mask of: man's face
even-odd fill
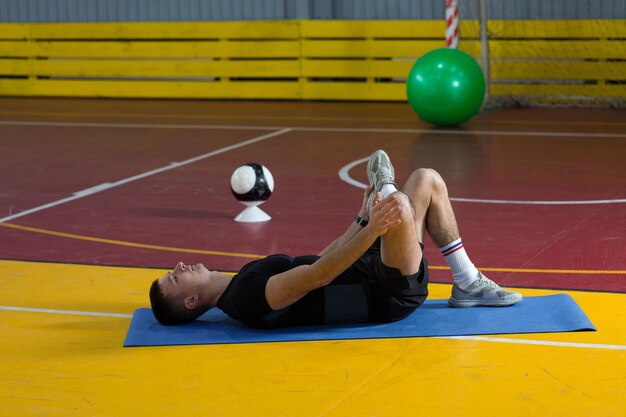
[[[159,285],[163,293],[167,298],[172,297],[186,297],[198,292],[198,287],[209,278],[210,272],[203,264],[189,265],[179,262],[172,271],[165,274],[159,281]]]

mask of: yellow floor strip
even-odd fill
[[[199,249],[171,247],[108,239],[87,236],[67,233],[7,223],[0,222],[0,226],[25,231],[67,238],[124,246],[165,251],[221,256],[260,259],[268,255],[203,250]],[[533,273],[564,274],[608,275],[626,275],[626,270],[580,270],[552,269],[533,269],[511,268],[500,268],[480,267],[481,271],[492,272]],[[449,270],[450,268],[446,266],[441,266],[429,265],[429,268],[435,270]]]
[[[621,416],[626,408],[626,350],[592,348],[585,345],[626,346],[626,323],[620,313],[626,304],[626,294],[569,292],[598,328],[598,332],[583,332],[496,336],[488,341],[479,339],[419,338],[252,344],[122,348],[133,309],[148,306],[148,286],[160,272],[150,269],[4,261],[0,261],[0,305],[62,310],[118,313],[120,317],[107,317],[0,310],[0,388],[3,415],[27,417],[94,416],[171,416],[176,415],[328,417],[423,415],[434,416],[526,417],[530,415]],[[450,285],[430,285],[431,298],[448,298]],[[558,293],[554,291],[522,289],[525,296]]]
[[[626,275],[626,270],[579,270],[557,269],[535,269],[513,268],[502,268],[482,267],[478,268],[482,271],[493,272],[502,272],[525,273],[538,273],[561,274],[576,274],[595,275],[593,274],[602,275]],[[451,268],[444,266],[431,266],[429,263],[429,269],[442,270],[448,270]]]

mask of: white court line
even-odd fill
[[[559,137],[620,138],[626,138],[626,133],[597,133],[563,132],[519,131],[476,131],[448,129],[413,129],[391,128],[354,128],[320,127],[257,126],[237,125],[216,125],[194,124],[160,124],[138,123],[101,123],[79,122],[57,122],[35,121],[0,121],[0,125],[13,126],[69,127],[114,128],[146,128],[169,129],[199,129],[252,130],[277,130],[290,129],[294,131],[327,132],[393,133],[425,133],[441,135],[463,135],[467,136],[477,135],[500,136]]]
[[[476,135],[497,136],[518,136],[541,137],[584,137],[617,138],[626,138],[626,133],[592,133],[570,132],[552,132],[530,131],[489,131],[467,130],[441,129],[410,129],[378,128],[340,128],[308,127],[294,127],[293,130],[304,131],[313,131],[346,132],[379,133],[424,133],[442,135],[459,135],[472,136]]]
[[[279,130],[266,136],[262,136],[225,149],[229,150],[290,131],[337,132],[376,132],[399,133],[420,133],[466,135],[471,135],[475,134],[497,136],[548,136],[571,137],[597,137],[626,138],[626,134],[591,133],[501,131],[481,131],[413,129],[352,128],[295,127],[247,126],[234,125],[168,124],[109,123],[61,122],[29,121],[0,121],[0,125],[56,127],[125,128],[191,129],[205,129],[254,130]],[[115,183],[108,183],[97,185],[88,189],[76,192],[73,196],[11,215],[1,219],[0,222],[4,222],[71,201],[148,176],[184,165],[187,161],[179,163],[174,163],[169,166],[130,178],[129,181],[122,180]],[[620,200],[595,200],[570,202],[494,200],[450,198],[454,201],[472,202],[483,203],[518,204],[590,204],[625,203],[626,199]],[[350,184],[360,188],[365,188],[365,185],[349,177],[347,171],[363,160],[359,160],[349,164],[340,171],[340,177]],[[217,153],[200,156],[200,159],[212,156]],[[341,171],[349,167],[345,174]]]
[[[470,340],[490,342],[508,343],[532,345],[559,346],[565,347],[586,348],[602,349],[621,350],[626,350],[626,346],[622,345],[596,344],[569,342],[561,342],[537,340],[505,338],[501,338],[478,336],[449,336],[448,339]]]
[[[111,313],[95,312],[77,311],[69,310],[45,309],[31,308],[22,307],[6,306],[0,306],[0,310],[25,312],[42,313],[54,314],[73,315],[89,316],[104,317],[127,318],[132,318],[132,315],[128,314]]]
[[[287,129],[287,127],[257,126],[217,125],[187,124],[151,124],[129,123],[119,123],[63,122],[29,121],[0,121],[0,125],[15,126],[50,127],[78,127],[101,128],[136,128],[143,129],[147,128],[164,129],[183,129],[234,130],[280,130]]]
[[[626,203],[626,199],[593,200],[572,200],[546,201],[542,200],[538,201],[512,200],[501,200],[481,199],[459,198],[450,198],[451,201],[496,204],[510,204],[543,205],[578,205],[601,204],[605,204]]]
[[[350,176],[349,171],[356,166],[369,160],[369,156],[364,158],[356,160],[347,164],[338,171],[338,174],[341,180],[345,182],[358,188],[365,189],[367,188],[367,185],[356,180],[355,180]]]
[[[534,205],[578,205],[601,204],[605,204],[626,203],[626,199],[594,200],[555,201],[537,201],[515,200],[476,199],[466,198],[460,198],[450,197],[451,202],[452,201],[477,203],[500,204],[511,204]],[[369,160],[369,157],[365,157],[354,161],[347,164],[338,171],[340,179],[349,184],[362,189],[366,189],[367,185],[356,180],[350,177],[349,171],[356,166]]]
[[[507,343],[533,345],[568,347],[581,348],[605,349],[614,350],[626,350],[626,346],[622,345],[596,344],[568,342],[563,342],[523,339],[503,338],[478,336],[448,336],[444,337],[433,337],[438,338],[479,341],[484,342]],[[44,309],[8,306],[0,306],[0,310],[36,313],[58,314],[65,315],[74,315],[98,317],[129,318],[133,315],[127,314],[82,311],[49,309]]]
[[[0,219],[0,222],[5,222],[56,206],[116,187],[150,176],[170,170],[202,160],[217,155],[264,140],[289,132],[291,129],[287,128],[260,136],[210,152],[179,162],[178,162],[124,179],[111,183],[105,183],[76,192],[72,196],[20,212]]]

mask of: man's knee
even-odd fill
[[[414,171],[411,175],[409,179],[417,187],[424,188],[428,188],[434,191],[446,191],[446,185],[443,179],[439,173],[435,170],[430,168],[421,168]]]
[[[394,197],[398,200],[402,214],[402,216],[409,216],[414,217],[414,208],[410,199],[405,193],[401,192],[394,193]]]

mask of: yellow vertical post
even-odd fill
[[[28,72],[29,90],[33,91],[35,86],[34,85],[37,79],[37,75],[35,72],[36,67],[35,62],[37,58],[36,54],[37,48],[36,40],[33,34],[32,25],[28,25],[26,43],[27,50]]]
[[[298,91],[297,96],[300,100],[304,99],[304,88],[306,74],[305,76],[304,72],[304,59],[305,59],[303,51],[304,36],[303,29],[303,24],[302,20],[298,20],[297,23],[298,49]]]
[[[230,55],[230,49],[226,48],[218,48],[218,50],[227,51],[229,51],[224,55],[228,55],[226,56],[220,56],[218,59],[222,61],[229,61],[233,59]],[[220,84],[227,84],[231,81],[229,76],[227,75],[220,75]],[[229,42],[229,38],[224,38],[220,37],[219,40],[219,44],[223,43],[227,46]],[[214,56],[213,59],[217,59]]]
[[[600,89],[602,95],[605,96],[609,96],[608,86],[607,83],[606,76],[608,76],[608,72],[604,71],[602,71],[603,76],[602,78],[597,80],[599,89]],[[598,39],[598,44],[602,44],[608,41],[608,39],[604,33],[603,32],[603,36]],[[605,58],[601,58],[597,60],[599,61],[597,62],[605,63],[609,61]]]
[[[376,78],[372,77],[367,77],[366,79],[366,83],[368,84],[368,87],[373,87],[369,85],[375,83]],[[376,59],[368,56],[365,59],[366,66],[369,66],[372,61]],[[370,43],[374,44],[373,43],[375,39],[376,38],[370,37],[365,38],[366,44]]]

